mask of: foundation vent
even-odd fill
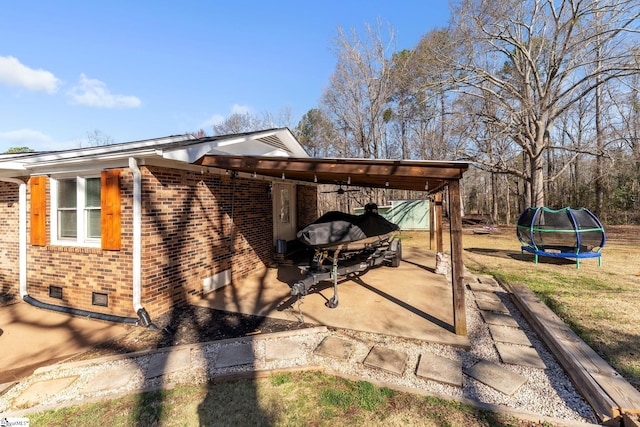
[[[62,299],[62,294],[63,292],[62,287],[50,285],[49,288],[49,297],[58,299]]]
[[[203,292],[206,294],[216,290],[231,283],[231,268],[223,271],[212,276],[208,277],[203,280]]]
[[[92,295],[92,305],[97,306],[107,307],[108,305],[108,294],[104,293],[93,292]]]

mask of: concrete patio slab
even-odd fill
[[[154,378],[163,375],[179,371],[191,365],[191,352],[189,348],[178,348],[170,351],[157,353],[153,355],[149,363],[145,376],[147,378]]]
[[[338,338],[329,336],[324,338],[314,351],[314,354],[323,357],[328,357],[340,360],[349,360],[355,351],[354,345],[352,342]]]
[[[408,359],[408,355],[405,353],[390,349],[378,346],[374,346],[370,351],[363,363],[367,366],[384,370],[393,374],[402,375],[406,367]]]
[[[500,357],[504,363],[509,364],[533,367],[534,368],[545,369],[546,366],[534,348],[517,345],[513,345],[502,343],[494,343],[497,349]]]
[[[250,364],[254,363],[255,357],[252,343],[243,343],[236,346],[230,346],[221,348],[217,358],[214,363],[214,367],[221,368]]]
[[[492,336],[495,341],[499,342],[522,345],[525,346],[531,346],[531,342],[523,331],[517,328],[494,325],[488,325]]]
[[[339,305],[332,310],[324,305],[333,295],[332,282],[322,282],[312,289],[310,294],[301,298],[291,296],[291,286],[305,277],[296,265],[281,265],[210,293],[206,297],[189,300],[191,304],[223,310],[296,321],[303,320],[307,323],[415,339],[466,348],[471,348],[468,337],[455,335],[453,327],[452,287],[443,276],[433,273],[435,266],[435,253],[426,249],[403,248],[403,260],[398,268],[386,266],[373,268],[358,276],[340,283],[338,287]]]
[[[485,323],[490,324],[518,328],[519,326],[517,322],[511,315],[500,313],[496,313],[494,312],[481,310],[480,312],[483,319],[484,319]]]
[[[511,371],[503,367],[488,361],[481,361],[465,370],[465,373],[478,381],[503,393],[510,396],[514,394],[522,385],[526,383],[527,378]]]
[[[41,401],[49,397],[57,394],[73,383],[78,377],[78,375],[35,382],[29,386],[14,400],[13,405],[17,408],[36,405]]]
[[[462,363],[461,361],[453,360],[434,354],[421,354],[417,369],[416,375],[425,379],[458,387],[462,387],[463,383]]]

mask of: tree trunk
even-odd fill
[[[506,185],[504,186],[506,190],[506,206],[505,219],[505,223],[507,226],[510,225],[511,210],[510,203],[510,191],[508,178],[505,175],[504,179]]]
[[[496,180],[496,174],[493,172],[491,172],[491,187],[492,197],[491,218],[491,224],[494,225],[498,223],[498,200]]]
[[[530,164],[531,168],[531,192],[530,207],[541,207],[545,206],[544,183],[544,167],[542,157],[538,155],[531,158]]]

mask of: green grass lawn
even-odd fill
[[[365,381],[351,381],[315,372],[276,374],[268,378],[198,386],[182,386],[175,389],[129,396],[112,400],[29,415],[30,426],[81,426],[85,427],[126,426],[395,426],[401,427],[408,426],[527,426],[536,425],[507,416],[480,410],[457,402],[399,392],[375,386]]]

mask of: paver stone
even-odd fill
[[[514,394],[522,385],[526,383],[527,378],[511,371],[501,366],[488,361],[481,361],[464,371],[469,375],[484,384],[510,396]]]
[[[363,363],[367,366],[377,368],[396,374],[400,375],[404,372],[408,359],[408,355],[405,353],[377,346],[374,346],[370,351]]]

